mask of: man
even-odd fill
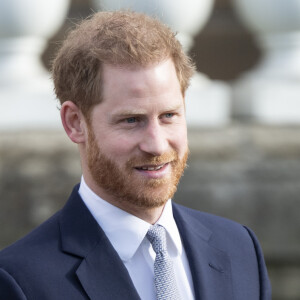
[[[170,201],[185,167],[188,154],[184,96],[194,69],[193,65],[170,30],[158,21],[144,15],[132,12],[100,12],[84,22],[71,32],[58,53],[53,66],[53,75],[56,93],[61,103],[61,117],[64,128],[70,139],[78,145],[83,173],[80,185],[75,187],[65,207],[51,218],[27,236],[1,252],[0,257],[0,299],[178,299],[241,300],[270,299],[270,286],[262,253],[254,234],[248,229],[231,221],[182,207]]]

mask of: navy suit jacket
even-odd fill
[[[24,238],[0,252],[0,300],[24,299],[35,300],[97,299],[122,300],[131,300],[140,299],[125,266],[103,231],[99,226],[79,196],[77,186],[73,191],[65,207]],[[253,233],[248,229],[234,222],[221,218],[173,204],[173,212],[189,262],[193,280],[196,299],[203,300],[271,300],[271,290],[263,256],[259,245]]]

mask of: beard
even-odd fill
[[[176,151],[172,150],[160,156],[154,156],[149,154],[145,154],[139,157],[131,157],[123,166],[119,165],[105,154],[103,152],[97,144],[93,131],[90,129],[88,135],[87,159],[89,170],[95,183],[109,195],[113,197],[117,201],[124,204],[129,203],[136,206],[144,208],[154,208],[162,206],[166,203],[168,199],[172,198],[177,189],[177,186],[186,166],[186,162],[188,157],[188,148],[181,160]],[[138,173],[139,171],[135,169],[136,166],[149,165],[160,165],[165,163],[169,163],[170,172],[162,178],[148,178]]]

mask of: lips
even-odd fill
[[[146,171],[157,171],[163,168],[166,164],[162,164],[158,165],[153,165],[136,167],[136,169]]]
[[[170,163],[168,162],[169,163],[151,164],[147,164],[136,167],[134,168],[137,170],[138,174],[146,178],[151,179],[161,179],[170,174]]]

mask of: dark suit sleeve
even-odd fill
[[[256,253],[259,271],[260,287],[260,300],[271,300],[271,287],[266,267],[263,254],[259,243],[255,235],[249,228],[245,227],[249,234],[253,242]]]
[[[7,272],[4,269],[0,268],[0,299],[15,300],[25,300],[27,299],[22,290],[13,277]]]

